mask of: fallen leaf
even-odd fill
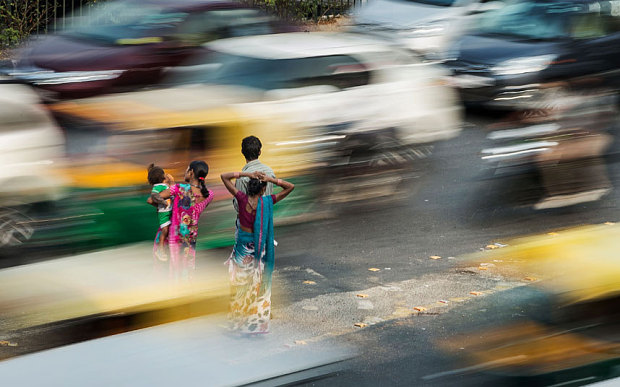
[[[314,281],[307,280],[302,282],[304,283],[302,284],[305,284],[312,285],[317,283]]]
[[[380,269],[378,268],[370,268],[367,270],[374,272],[380,271]]]
[[[424,307],[418,306],[419,307],[414,307],[413,309],[420,312],[428,310]]]
[[[356,296],[359,298],[367,298],[370,297],[366,294],[357,294]]]
[[[483,294],[482,292],[476,291],[471,291],[470,294],[472,295],[479,296]]]
[[[450,302],[446,300],[440,300],[438,302],[443,304],[447,304]]]
[[[8,346],[11,347],[16,347],[19,345],[16,343],[9,343]]]
[[[479,270],[483,270],[484,271],[488,270],[488,267],[482,266],[478,267]]]
[[[10,343],[8,341],[0,341],[0,346],[6,346]]]
[[[435,260],[441,259],[441,256],[432,255],[434,256],[430,256],[429,258]]]
[[[367,327],[368,325],[368,324],[360,322],[356,323],[355,322],[354,326],[361,328]]]
[[[526,276],[528,277],[524,277],[523,279],[524,281],[528,281],[532,282],[538,280],[534,277]]]
[[[499,247],[499,246],[492,244],[494,245],[488,245],[484,248],[491,250],[500,248]]]

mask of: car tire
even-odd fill
[[[15,209],[0,209],[0,248],[13,247],[21,246],[31,239],[34,233],[34,229],[31,224],[32,220],[30,217]]]

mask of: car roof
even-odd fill
[[[239,37],[217,40],[204,45],[210,50],[236,55],[264,59],[289,59],[335,55],[350,55],[383,52],[389,51],[384,43],[376,39],[355,34],[346,33],[318,32],[294,32],[278,34]]]

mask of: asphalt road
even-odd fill
[[[489,386],[504,385],[513,381],[500,375],[483,374],[464,369],[461,354],[440,350],[441,344],[460,334],[543,315],[546,307],[546,298],[522,282],[508,279],[495,272],[470,270],[463,267],[463,256],[478,251],[490,243],[505,242],[515,237],[549,232],[579,225],[620,220],[617,202],[619,193],[617,189],[600,202],[541,212],[526,206],[513,206],[514,191],[502,181],[489,181],[481,178],[484,165],[477,154],[485,144],[485,126],[494,118],[470,116],[468,126],[458,138],[438,144],[430,158],[423,163],[423,173],[407,182],[405,197],[391,203],[368,203],[341,209],[325,220],[277,228],[276,272],[274,278],[273,335],[283,334],[296,340],[289,345],[321,344],[324,340],[335,340],[357,349],[358,356],[347,363],[347,368],[328,378],[307,383],[318,386],[429,385]],[[216,249],[200,255],[198,264],[223,262],[229,253],[229,249]],[[609,164],[610,177],[616,186],[620,180],[620,167]],[[422,314],[414,311],[414,307],[424,307]]]
[[[491,273],[462,270],[462,256],[478,251],[489,243],[504,242],[515,237],[549,232],[586,224],[595,224],[618,220],[620,214],[616,205],[619,193],[617,189],[600,202],[547,211],[535,211],[529,206],[515,206],[514,191],[502,181],[481,180],[484,166],[477,154],[485,144],[486,126],[494,118],[471,116],[467,127],[460,137],[437,145],[434,154],[425,165],[425,174],[410,183],[408,197],[398,203],[353,208],[343,211],[330,220],[280,229],[276,236],[278,241],[276,282],[282,284],[274,302],[287,305],[283,318],[294,319],[305,328],[316,324],[316,336],[337,334],[346,342],[360,348],[360,356],[350,364],[351,369],[310,385],[324,386],[428,385],[493,386],[518,381],[476,372],[454,372],[463,366],[457,353],[447,353],[437,348],[437,342],[481,328],[543,315],[547,301],[533,289]],[[432,309],[436,314],[410,314],[416,305],[436,305],[437,300],[456,300],[443,308]],[[620,181],[618,164],[609,164],[610,179],[616,186]],[[474,289],[486,292],[483,298],[469,295]],[[356,322],[368,322],[368,328],[353,327]],[[361,300],[357,294],[370,295]],[[434,261],[430,256],[443,257]],[[584,383],[593,381],[584,377]]]

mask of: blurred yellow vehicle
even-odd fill
[[[202,261],[200,269],[195,272],[191,281],[171,281],[165,266],[154,269],[151,245],[143,243],[9,268],[0,271],[0,307],[3,313],[2,341],[17,342],[14,347],[0,352],[0,360],[45,349],[198,316],[227,312],[229,303],[230,289],[223,267],[214,261]]]
[[[618,311],[620,302],[620,261],[618,257],[620,225],[609,224],[583,227],[545,235],[520,239],[509,243],[509,247],[474,255],[468,262],[486,262],[493,259],[498,262],[494,269],[506,276],[533,282],[550,303],[544,315],[533,316],[529,321],[515,323],[492,330],[475,332],[441,345],[450,352],[456,352],[465,347],[470,368],[514,377],[516,381],[530,385],[579,385],[618,376],[620,372],[620,316]]]
[[[64,173],[70,178],[72,191],[80,204],[101,215],[90,230],[91,240],[101,247],[153,238],[158,227],[153,209],[144,202],[150,191],[146,181],[146,168],[151,162],[161,166],[179,181],[190,161],[198,159],[206,161],[211,168],[206,183],[214,189],[215,199],[202,219],[198,248],[206,248],[227,245],[232,242],[235,217],[230,196],[220,183],[219,174],[226,171],[241,170],[245,162],[241,150],[241,140],[248,135],[257,135],[264,144],[261,160],[273,168],[278,176],[292,180],[300,187],[286,204],[277,209],[275,217],[288,219],[309,212],[312,201],[312,172],[318,162],[316,149],[296,146],[294,140],[298,134],[295,126],[285,125],[274,117],[249,117],[231,105],[223,105],[230,91],[212,90],[202,101],[200,108],[180,102],[164,106],[136,97],[131,93],[113,96],[64,102],[49,106],[66,132],[67,165]],[[278,144],[291,140],[285,147]]]

